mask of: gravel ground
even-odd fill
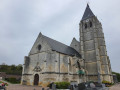
[[[42,87],[36,86],[29,86],[17,84],[11,84],[5,88],[8,90],[42,90]],[[47,88],[43,89],[46,90],[47,90]]]
[[[110,90],[120,90],[120,83],[118,84],[116,84],[111,87],[110,86]]]
[[[36,86],[29,86],[17,84],[9,84],[11,85],[7,86],[7,90],[42,90],[42,87]],[[110,90],[120,90],[120,83],[115,85],[114,84],[111,88],[110,86]],[[46,90],[47,90],[47,88],[43,89]]]

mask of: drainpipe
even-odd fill
[[[59,54],[59,82],[60,80],[60,52]]]

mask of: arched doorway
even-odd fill
[[[39,81],[39,75],[37,74],[35,74],[34,79],[34,85],[38,85]]]

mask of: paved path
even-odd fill
[[[111,88],[110,86],[110,90],[120,90],[120,83],[115,85],[114,84]]]
[[[29,86],[17,84],[9,84],[11,85],[7,86],[7,90],[42,90],[42,87],[36,86]],[[114,84],[111,88],[110,86],[110,90],[120,90],[120,83],[115,85]],[[47,90],[47,88],[43,89],[46,90]]]
[[[42,87],[36,86],[29,86],[17,84],[9,84],[11,85],[7,86],[7,90],[42,90]],[[43,90],[47,90],[47,88],[46,88]]]

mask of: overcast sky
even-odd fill
[[[95,15],[96,15],[102,24],[107,48],[107,51],[110,58],[112,69],[113,71],[120,72],[120,39],[119,41],[120,35],[120,0],[0,0],[0,64],[5,63],[10,65],[13,64],[19,65],[17,64],[23,64],[24,60],[24,56],[27,56],[29,52],[39,33],[40,32],[42,32],[42,34],[61,42],[65,44],[70,45],[71,41],[74,36],[78,41],[79,39],[79,23],[81,19],[85,9],[88,1],[90,2],[90,7]]]

